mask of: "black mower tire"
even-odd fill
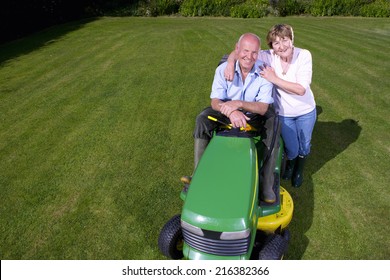
[[[159,248],[162,254],[171,259],[183,259],[182,243],[183,245],[183,238],[181,226],[181,215],[179,214],[171,218],[165,225],[162,229],[159,236],[158,243]]]
[[[259,260],[281,260],[286,252],[287,250],[288,245],[290,237],[290,233],[287,229],[281,234],[274,234],[268,238],[266,243],[262,249],[259,254]]]
[[[284,151],[283,153],[282,151],[282,158],[280,170],[280,178],[283,178],[286,168],[287,162],[287,156]]]

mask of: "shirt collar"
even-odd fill
[[[256,61],[249,74],[251,75],[256,74],[258,76],[260,76],[260,70],[259,66],[258,61]],[[237,60],[235,64],[235,71],[238,75],[240,72],[239,61]]]

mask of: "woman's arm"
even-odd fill
[[[270,67],[262,68],[261,76],[271,82],[276,86],[288,93],[293,94],[299,95],[301,96],[305,94],[307,88],[310,86],[312,77],[312,57],[309,51],[304,49],[300,49],[299,56],[296,61],[297,65],[295,74],[296,78],[296,82],[292,82],[284,80],[278,77],[275,73],[274,69]],[[267,61],[267,54],[269,57],[270,53],[263,52],[264,56],[260,59]]]
[[[300,95],[301,96],[305,94],[306,90],[301,84],[287,81],[282,79],[277,76],[273,68],[269,66],[266,67],[261,70],[260,75],[267,80],[283,90],[292,94]]]
[[[236,55],[236,51],[232,51],[229,56],[227,60],[227,64],[224,73],[225,79],[229,81],[232,81],[234,77],[234,73],[235,63],[237,59]]]

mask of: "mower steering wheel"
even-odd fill
[[[209,119],[213,121],[217,122],[223,125],[225,129],[226,128],[232,130],[239,130],[240,131],[253,132],[258,130],[252,126],[251,125],[247,123],[246,127],[235,128],[231,125],[233,124],[228,124],[214,117],[209,115],[208,118]]]

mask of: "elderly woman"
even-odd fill
[[[282,125],[281,133],[285,144],[285,151],[288,159],[283,179],[287,180],[291,179],[293,187],[300,187],[303,182],[303,172],[305,161],[310,152],[312,134],[316,118],[316,105],[313,93],[310,87],[312,75],[312,58],[311,54],[308,50],[295,47],[293,30],[291,26],[284,24],[279,24],[272,27],[269,31],[267,37],[267,44],[271,49],[259,52],[259,58],[263,63],[260,74],[265,79],[274,84],[274,106]],[[233,63],[236,58],[234,52],[229,57],[227,66],[225,70],[225,79],[230,80],[233,75]]]

